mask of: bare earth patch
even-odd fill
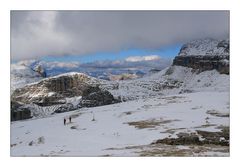
[[[135,128],[139,129],[150,128],[154,128],[158,126],[162,126],[161,125],[170,123],[174,121],[180,121],[178,120],[160,120],[152,119],[150,120],[144,120],[132,122],[127,122],[127,124],[131,126],[135,126]]]
[[[208,145],[200,146],[183,146],[185,147],[180,146],[168,145],[159,144],[155,144],[142,150],[142,151],[137,152],[141,155],[139,156],[158,156],[177,157],[184,157],[189,156],[187,157],[194,156],[228,156],[229,151],[229,147],[225,146]]]
[[[177,145],[199,145],[199,146],[208,144],[215,145],[225,146],[229,146],[229,128],[222,128],[221,131],[215,132],[204,131],[200,130],[196,130],[196,133],[182,133],[182,132],[177,134],[178,138],[166,138],[160,139],[151,143],[152,144],[158,144]]]
[[[216,110],[207,110],[207,114],[209,114],[213,116],[220,117],[229,117],[229,113],[222,113]]]
[[[204,124],[204,125],[193,127],[196,128],[205,128],[214,126],[218,126],[215,124]]]

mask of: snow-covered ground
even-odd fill
[[[180,132],[185,132],[189,133],[197,130],[216,131],[220,131],[219,127],[225,126],[229,126],[229,91],[204,91],[200,92],[150,97],[152,98],[139,99],[105,106],[90,108],[85,108],[65,113],[52,115],[48,117],[39,119],[36,118],[28,120],[11,122],[11,156],[135,156],[144,155],[142,152],[152,150],[160,150],[159,156],[161,152],[170,152],[173,150],[179,151],[184,150],[185,156],[229,156],[229,148],[223,146],[219,147],[215,146],[210,147],[201,145],[201,149],[196,149],[197,146],[158,146],[158,148],[148,145],[158,139],[169,137],[174,137]],[[67,118],[67,124],[63,124],[63,118]],[[72,123],[68,122],[70,115],[72,118]]]

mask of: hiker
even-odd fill
[[[66,119],[64,117],[64,125],[66,125]]]
[[[69,122],[71,123],[71,115],[69,118]]]

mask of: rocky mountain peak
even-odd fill
[[[212,70],[214,69],[223,74],[229,74],[229,39],[222,40],[208,39],[202,39],[200,40],[195,40],[183,45],[179,52],[178,56],[175,57],[173,61],[173,65],[188,67],[199,70],[200,72],[208,70]]]
[[[48,77],[47,76],[45,69],[40,65],[37,65],[33,70],[39,74],[40,76],[46,78],[44,77]]]

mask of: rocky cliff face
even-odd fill
[[[76,97],[77,96],[81,96],[84,98],[93,92],[86,93],[86,90],[93,89],[98,89],[97,93],[98,92],[101,92],[110,99],[111,99],[111,102],[114,102],[114,99],[108,91],[109,95],[106,93],[107,91],[102,90],[97,86],[100,84],[99,81],[93,78],[81,73],[68,73],[66,74],[61,75],[54,77],[48,78],[36,83],[28,85],[22,88],[18,89],[16,89],[13,93],[11,97],[12,101],[16,101],[21,102],[25,104],[28,104],[33,103],[42,106],[48,106],[58,104],[65,104],[66,102],[66,98]],[[101,97],[99,97],[99,101],[101,101]],[[103,101],[102,105],[106,104]],[[109,104],[109,102],[106,103]]]
[[[216,69],[218,71],[223,74],[229,74],[229,40],[224,40],[220,41],[211,39],[207,39],[203,40],[196,40],[186,44],[182,46],[182,47],[179,53],[175,58],[172,65],[176,65],[188,67],[195,69],[197,69],[201,72],[203,71]]]
[[[118,102],[118,100],[114,99],[113,95],[109,92],[105,90],[100,89],[99,87],[89,87],[83,91],[83,97],[80,103],[80,106],[85,107],[93,107],[105,105],[110,104],[117,102]]]
[[[17,102],[13,101],[11,101],[11,121],[15,121],[19,120],[28,119],[32,117],[31,114],[31,113],[30,109],[29,109],[23,105]]]

